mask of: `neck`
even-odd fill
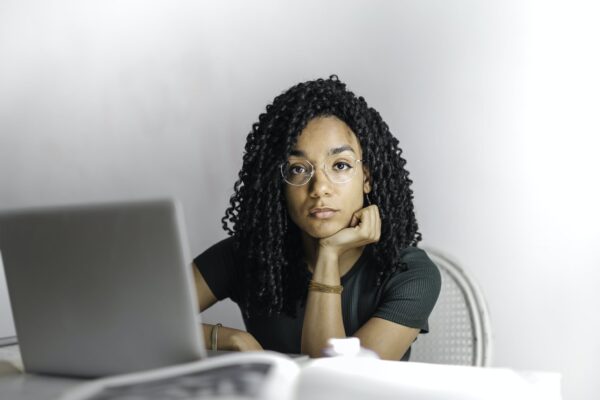
[[[318,258],[319,248],[319,239],[314,238],[302,232],[302,243],[307,264],[310,272],[314,274],[314,269]],[[361,256],[366,246],[362,246],[360,247],[352,248],[343,253],[339,257],[338,262],[340,277],[347,273]]]

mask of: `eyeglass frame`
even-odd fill
[[[305,183],[301,184],[294,184],[288,181],[285,177],[284,171],[283,169],[285,165],[289,163],[289,161],[283,162],[280,166],[280,172],[284,182],[292,186],[299,187],[307,185],[311,180],[315,174],[316,168],[307,158],[302,160],[306,161],[312,168],[310,176]],[[323,170],[329,181],[335,184],[344,184],[350,182],[355,175],[356,173],[355,171],[352,176],[348,180],[341,182],[337,182],[333,181],[329,174],[325,165],[326,161],[323,162],[320,168]],[[364,160],[362,159],[357,159],[354,163],[361,163],[363,166]]]

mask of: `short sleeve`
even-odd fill
[[[205,280],[211,290],[218,300],[221,300],[229,297],[235,300],[235,294],[233,288],[233,284],[235,281],[235,263],[233,239],[234,238],[230,237],[215,244],[196,257],[194,263]]]
[[[395,272],[384,284],[382,298],[374,316],[409,327],[421,329],[422,334],[428,332],[428,318],[438,298],[441,287],[441,278],[438,268],[422,249],[415,248],[407,248],[404,253],[402,258],[408,270]]]

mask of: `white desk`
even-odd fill
[[[76,385],[82,382],[81,380],[46,376],[31,374],[24,374],[22,371],[22,365],[17,345],[16,346],[0,347],[0,398],[3,400],[20,400],[24,399],[33,400],[45,400],[58,398],[63,392]]]
[[[504,368],[482,368],[385,361],[373,359],[351,358],[340,357],[305,361],[301,362],[301,371],[297,381],[297,400],[327,400],[342,398],[347,400],[372,399],[427,399],[432,400],[465,399],[557,400],[561,400],[560,375],[556,373],[520,372]],[[5,400],[50,400],[59,398],[64,392],[85,381],[81,380],[21,373],[16,345],[11,348],[0,348],[0,399]]]

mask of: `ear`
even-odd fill
[[[366,194],[370,193],[372,189],[371,184],[371,176],[370,172],[367,168],[363,166],[363,192]]]

